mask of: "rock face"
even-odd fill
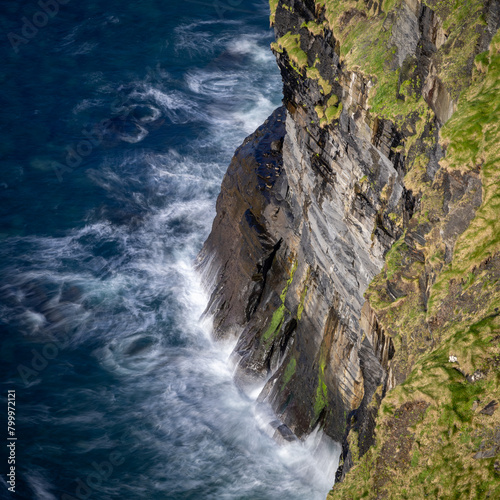
[[[495,156],[488,156],[498,131],[485,117],[489,106],[498,106],[495,63],[500,7],[498,1],[475,2],[457,7],[453,1],[271,0],[271,16],[277,39],[272,45],[284,80],[284,104],[237,150],[221,186],[213,229],[199,256],[199,266],[211,295],[207,313],[213,316],[215,337],[236,339],[232,357],[237,384],[246,392],[259,391],[258,404],[271,407],[277,418],[275,438],[289,440],[303,437],[319,425],[344,447],[343,464],[337,476],[342,480],[351,467],[379,452],[377,481],[369,476],[346,484],[335,495],[359,498],[366,487],[384,498],[396,483],[386,478],[391,462],[384,456],[395,444],[376,442],[377,430],[385,425],[382,412],[406,419],[401,433],[439,409],[439,397],[398,395],[399,409],[388,408],[401,383],[412,378],[421,360],[442,348],[456,333],[457,318],[471,328],[488,317],[496,325],[499,265],[495,217],[490,214],[497,194],[492,184],[496,182]],[[405,467],[415,441],[406,435],[400,468]],[[473,256],[464,241],[474,226],[478,251]],[[471,306],[472,291],[464,278],[474,281],[482,302]],[[471,360],[462,370],[468,384],[476,366]],[[465,145],[459,132],[468,130]]]

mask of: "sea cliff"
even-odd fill
[[[499,188],[500,6],[498,1],[404,0],[271,0],[271,21],[277,38],[272,47],[283,78],[284,104],[236,151],[222,184],[212,231],[200,254],[198,263],[211,296],[207,313],[213,316],[215,337],[237,340],[232,356],[237,384],[245,391],[259,390],[258,405],[272,409],[277,418],[270,423],[276,440],[299,440],[319,426],[344,448],[332,498],[494,497],[499,494],[500,411],[496,411],[499,394],[500,339]]]

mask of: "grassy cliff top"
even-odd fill
[[[406,66],[398,67],[397,61],[398,43],[397,26],[401,24],[405,14],[403,7],[411,10],[415,1],[392,0],[386,0],[379,2],[368,2],[352,0],[315,0],[316,12],[325,19],[324,23],[333,31],[335,37],[339,42],[341,59],[348,69],[357,71],[374,80],[370,103],[373,112],[384,118],[399,121],[413,111],[423,114],[427,106],[419,93],[413,91],[419,75],[411,75],[411,65],[416,63],[409,57]],[[452,99],[457,99],[469,80],[468,68],[471,64],[481,33],[480,27],[485,25],[483,11],[485,3],[481,0],[470,0],[462,3],[452,0],[432,1],[428,0],[423,2],[439,16],[440,22],[437,27],[443,34],[443,39],[438,41],[437,52],[434,56],[437,74],[444,84]]]

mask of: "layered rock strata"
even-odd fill
[[[377,496],[388,496],[398,482],[387,479],[391,447],[377,431],[396,418],[405,425],[389,427],[388,436],[407,435],[407,427],[428,420],[449,402],[419,388],[402,394],[415,375],[427,373],[420,363],[453,344],[468,329],[490,318],[485,333],[496,327],[499,270],[495,215],[498,127],[484,116],[498,104],[497,71],[499,4],[494,1],[467,3],[405,1],[271,0],[271,18],[276,34],[275,51],[284,82],[284,104],[236,152],[222,184],[212,231],[199,256],[199,265],[211,294],[207,312],[213,316],[215,337],[237,339],[233,354],[236,381],[245,392],[259,391],[258,403],[270,406],[278,418],[275,437],[282,439],[302,438],[318,425],[345,447],[338,480],[355,467],[337,495],[363,495],[366,487]],[[484,359],[495,359],[497,347],[478,348],[477,356],[449,374],[459,373],[470,384]],[[376,461],[377,478],[354,472],[362,459]],[[415,439],[404,439],[400,470],[406,468]],[[473,254],[465,240],[472,238],[478,250]]]

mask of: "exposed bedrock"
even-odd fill
[[[347,63],[352,52],[342,55],[342,41],[335,37],[330,14],[323,1],[278,0],[272,13],[277,41],[273,46],[283,78],[284,106],[275,111],[263,125],[238,148],[223,180],[212,231],[197,261],[211,295],[207,313],[213,316],[215,337],[236,339],[232,356],[237,384],[248,393],[259,390],[258,403],[271,406],[281,425],[275,424],[277,438],[288,440],[304,437],[320,423],[327,434],[344,445],[344,475],[351,463],[345,437],[350,425],[356,425],[362,455],[373,442],[377,405],[370,404],[408,376],[412,364],[394,365],[393,332],[386,332],[364,292],[384,267],[387,251],[403,237],[409,263],[423,262],[417,293],[424,309],[437,269],[426,264],[422,249],[428,239],[442,243],[445,264],[450,261],[456,240],[468,226],[481,202],[481,183],[478,172],[450,172],[439,166],[445,152],[438,139],[440,127],[456,112],[459,89],[443,71],[454,35],[445,29],[442,18],[431,8],[416,0],[405,0],[385,17],[380,1],[364,1],[364,9],[344,11],[336,26],[340,30],[370,16],[380,20],[387,35],[387,71],[397,71],[395,94],[386,99],[405,102],[407,115],[390,116],[389,111],[374,112],[373,91],[382,80]],[[485,2],[485,19],[476,45],[465,62],[463,86],[470,78],[475,54],[486,49],[498,26],[498,2]],[[420,224],[414,216],[421,208],[420,181],[439,194],[440,216]],[[394,301],[408,293],[403,281],[383,281],[388,301]],[[420,177],[406,175],[418,164]]]
[[[208,312],[214,315],[214,330],[217,337],[237,336],[238,340],[233,354],[238,384],[248,390],[265,383],[259,399],[269,403],[281,419],[298,437],[307,433],[320,421],[330,435],[338,440],[342,437],[347,414],[360,405],[366,389],[364,369],[380,378],[383,374],[377,361],[370,352],[369,342],[360,335],[360,321],[364,290],[383,264],[383,255],[399,232],[386,215],[393,212],[404,213],[410,196],[403,188],[401,178],[392,161],[363,137],[353,134],[357,127],[353,119],[343,115],[333,134],[319,131],[316,138],[305,126],[306,114],[298,107],[292,115],[280,107],[237,151],[223,182],[212,232],[200,255],[207,284],[214,285]],[[385,139],[382,135],[376,138],[383,146]]]

